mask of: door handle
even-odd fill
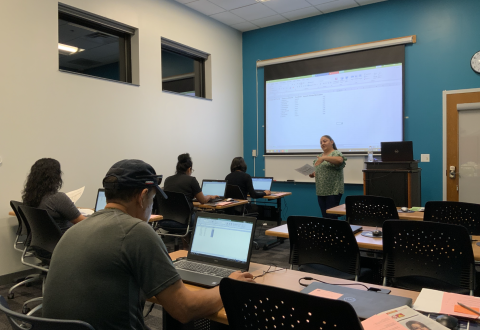
[[[449,176],[451,179],[455,179],[456,177],[456,173],[455,168],[456,170],[455,166],[450,166]]]

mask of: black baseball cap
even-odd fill
[[[118,190],[118,189],[141,188],[147,188],[155,186],[158,192],[166,199],[169,198],[159,186],[164,175],[157,175],[152,166],[141,160],[131,159],[125,159],[114,164],[109,170],[103,180],[103,187],[107,189],[113,189]],[[109,177],[114,177],[118,180],[114,182],[104,182]]]

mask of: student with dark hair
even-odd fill
[[[225,179],[229,185],[234,185],[239,186],[245,198],[246,198],[248,193],[252,198],[259,198],[270,195],[272,193],[268,190],[266,190],[262,193],[258,193],[254,190],[251,176],[246,172],[247,166],[243,158],[244,157],[235,157],[232,161],[230,169],[231,173],[226,176]]]
[[[22,195],[23,203],[28,206],[46,210],[59,226],[62,231],[65,231],[72,226],[85,218],[71,200],[65,193],[59,191],[62,186],[63,182],[61,177],[62,173],[59,161],[49,158],[43,158],[38,160],[32,165],[31,170],[27,178]]]
[[[51,261],[45,287],[43,303],[43,316],[48,318],[81,320],[90,323],[95,330],[125,329],[146,330],[143,312],[146,299],[154,297],[171,316],[181,322],[186,322],[213,314],[223,307],[218,286],[208,290],[192,291],[187,289],[173,265],[163,241],[148,224],[155,195],[163,193],[159,187],[160,177],[150,165],[140,160],[127,159],[114,164],[107,173],[103,181],[107,202],[105,209],[97,212],[78,225],[66,232],[56,247]],[[238,280],[254,282],[250,273],[233,272],[229,277]]]
[[[334,141],[329,135],[323,135],[320,140],[320,144],[323,151],[314,162],[315,172],[310,175],[311,178],[315,177],[317,199],[323,217],[327,218],[338,219],[337,215],[326,214],[326,210],[339,205],[344,189],[344,181],[343,168],[345,167],[347,158],[339,151],[338,151]]]

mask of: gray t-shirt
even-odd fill
[[[82,320],[91,324],[96,330],[109,329],[145,329],[142,312],[146,299],[156,295],[180,279],[180,277],[174,267],[162,240],[148,224],[117,209],[104,209],[75,225],[65,233],[54,250],[46,282],[43,303],[43,316],[49,318]]]
[[[80,216],[80,213],[78,209],[69,197],[65,193],[61,192],[57,192],[57,193],[49,195],[44,196],[39,204],[38,208],[46,210],[49,214],[59,226],[62,231],[64,231],[73,226],[72,220],[74,220]]]

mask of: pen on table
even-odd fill
[[[459,302],[457,302],[457,304],[466,309],[480,316],[480,312],[477,311]]]

